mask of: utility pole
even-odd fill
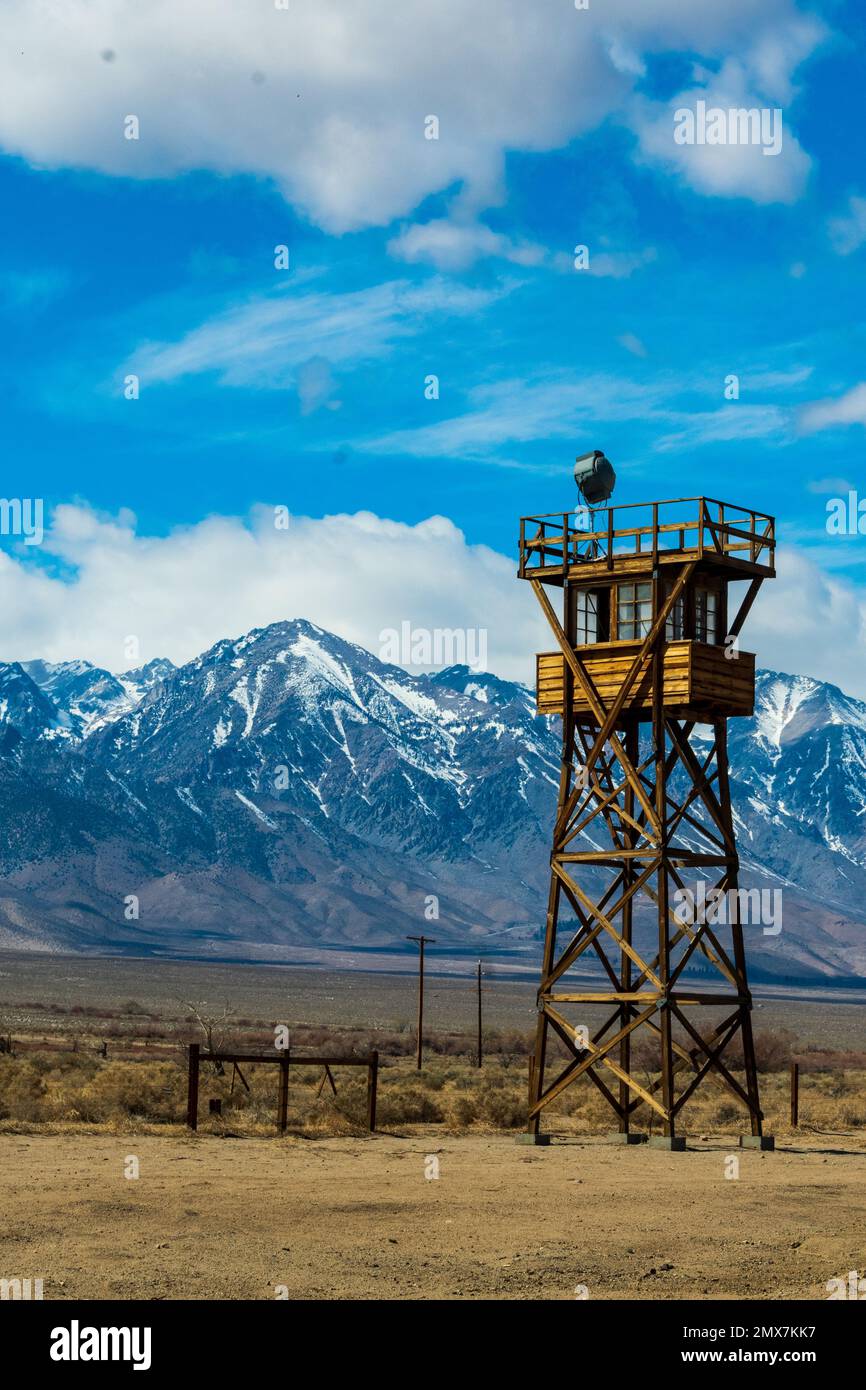
[[[435,944],[435,938],[408,935],[406,939],[417,942],[420,948],[419,957],[419,984],[418,1007],[417,1052],[416,1063],[417,1069],[421,1069],[422,1063],[423,1011],[424,989],[424,952],[426,944]]]
[[[482,1066],[482,963],[479,959],[477,966],[477,1066],[479,1070]]]

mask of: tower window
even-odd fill
[[[617,604],[617,632],[620,640],[635,640],[645,636],[649,632],[652,620],[652,587],[649,582],[623,584],[618,586]]]
[[[666,638],[670,641],[682,640],[685,633],[684,602],[683,596],[681,593],[675,601],[666,621]]]
[[[576,645],[585,645],[597,643],[600,639],[599,608],[600,595],[598,591],[585,590],[581,589],[576,593]]]
[[[717,596],[715,591],[703,588],[695,588],[695,636],[697,641],[710,644],[715,644],[717,640]]]

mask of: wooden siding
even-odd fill
[[[752,715],[754,706],[755,676],[755,654],[740,651],[736,658],[726,658],[724,647],[689,641],[675,641],[667,644],[664,650],[664,705],[682,718],[691,713],[707,718]],[[639,642],[614,642],[575,648],[605,707],[612,704],[640,647]],[[563,713],[564,659],[560,651],[536,655],[538,713]],[[625,711],[639,711],[651,715],[653,693],[651,662],[647,661],[635,681],[624,705]],[[575,692],[574,708],[577,715],[591,715],[590,707],[578,687]]]

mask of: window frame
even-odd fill
[[[647,636],[652,626],[653,614],[653,587],[651,581],[635,580],[617,584],[615,599],[616,627],[617,641],[640,641]],[[627,590],[631,592],[632,597],[622,597]]]
[[[601,640],[602,624],[602,607],[603,591],[589,588],[581,588],[576,591],[575,608],[575,645],[580,646],[596,645]]]
[[[719,645],[721,606],[719,589],[715,586],[704,584],[696,584],[694,590],[694,640],[706,645]]]
[[[681,591],[674,603],[665,623],[665,636],[667,641],[681,641],[686,639],[687,616],[685,594]],[[668,586],[664,601],[669,597],[672,585]]]

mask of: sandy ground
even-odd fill
[[[716,1138],[682,1154],[575,1139],[540,1148],[519,1147],[512,1137],[418,1135],[319,1140],[223,1139],[204,1136],[0,1135],[0,1277],[44,1278],[44,1298],[270,1299],[282,1285],[291,1299],[573,1299],[580,1284],[591,1298],[827,1299],[826,1280],[866,1265],[866,1154],[845,1140],[799,1140],[773,1153],[741,1152],[738,1180],[724,1177],[733,1144]],[[124,1177],[130,1154],[140,1162],[138,1179]]]

